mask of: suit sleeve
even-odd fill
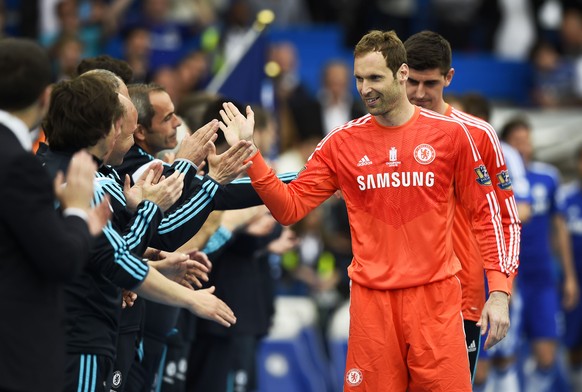
[[[55,208],[55,202],[51,179],[33,155],[23,154],[8,164],[5,169],[7,173],[0,191],[2,207],[0,214],[2,223],[8,227],[8,231],[14,235],[13,239],[23,251],[39,273],[53,279],[60,281],[68,281],[76,275],[83,267],[88,259],[92,238],[88,230],[87,224],[81,218],[74,216],[63,218]]]
[[[502,291],[509,294],[505,261],[505,246],[500,214],[500,207],[490,179],[476,146],[468,131],[463,125],[459,124],[461,128],[457,137],[452,140],[456,144],[455,187],[455,193],[468,212],[471,219],[473,230],[479,244],[489,285],[489,291]]]
[[[338,189],[337,178],[327,161],[321,154],[322,150],[317,150],[306,164],[305,170],[301,171],[296,179],[287,184],[280,180],[266,163],[260,152],[248,160],[253,160],[253,165],[247,170],[256,191],[277,221],[284,225],[290,225],[300,220],[312,210],[332,195]]]

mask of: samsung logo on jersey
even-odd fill
[[[432,187],[434,184],[434,172],[395,172],[393,173],[385,173],[369,174],[366,176],[358,176],[356,179],[360,190],[394,187]]]

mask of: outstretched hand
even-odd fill
[[[224,302],[214,295],[215,287],[213,286],[207,289],[203,289],[192,292],[193,302],[189,308],[191,312],[200,317],[214,321],[226,327],[229,327],[236,322],[236,318],[233,312]]]
[[[222,185],[230,183],[233,180],[248,169],[252,164],[252,162],[243,163],[245,159],[249,158],[253,153],[252,143],[242,140],[240,140],[222,154],[217,155],[215,146],[213,144],[207,159],[209,163],[209,176]]]
[[[228,144],[231,146],[235,145],[238,141],[243,140],[253,143],[253,132],[255,123],[254,114],[250,106],[247,105],[246,110],[246,117],[242,115],[236,106],[232,102],[223,103],[223,108],[219,113],[222,119],[219,125],[223,133]]]
[[[186,159],[198,166],[204,161],[218,135],[216,133],[219,127],[218,120],[213,120],[200,128],[190,135],[185,137],[182,141],[178,150],[175,155],[175,159]]]
[[[201,281],[208,282],[209,278],[208,274],[212,268],[212,264],[208,257],[204,252],[198,250],[188,251],[187,253],[189,257],[187,272],[186,271],[185,279],[187,283],[192,284],[199,288],[204,287]]]

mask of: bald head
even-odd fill
[[[115,142],[112,152],[105,160],[107,164],[115,166],[121,164],[125,155],[134,144],[134,139],[133,135],[137,125],[137,110],[130,99],[118,92],[118,97],[125,111],[120,123],[120,130],[119,135]]]

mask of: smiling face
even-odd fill
[[[397,105],[402,95],[401,85],[388,67],[384,58],[380,52],[371,52],[355,57],[354,64],[354,75],[356,79],[357,89],[369,113],[375,116],[384,116],[391,112]],[[405,78],[408,68],[404,63],[398,71],[397,75],[403,72]]]
[[[407,95],[410,102],[415,105],[443,114],[445,113],[447,106],[443,98],[443,92],[444,88],[450,85],[455,71],[452,67],[445,75],[437,68],[420,71],[410,68],[406,88]]]
[[[154,110],[154,115],[152,118],[150,129],[145,130],[144,135],[145,138],[144,143],[145,150],[150,154],[154,155],[165,149],[171,149],[177,146],[177,129],[181,124],[180,119],[176,116],[174,106],[169,95],[163,91],[152,91],[149,96],[151,104]]]

